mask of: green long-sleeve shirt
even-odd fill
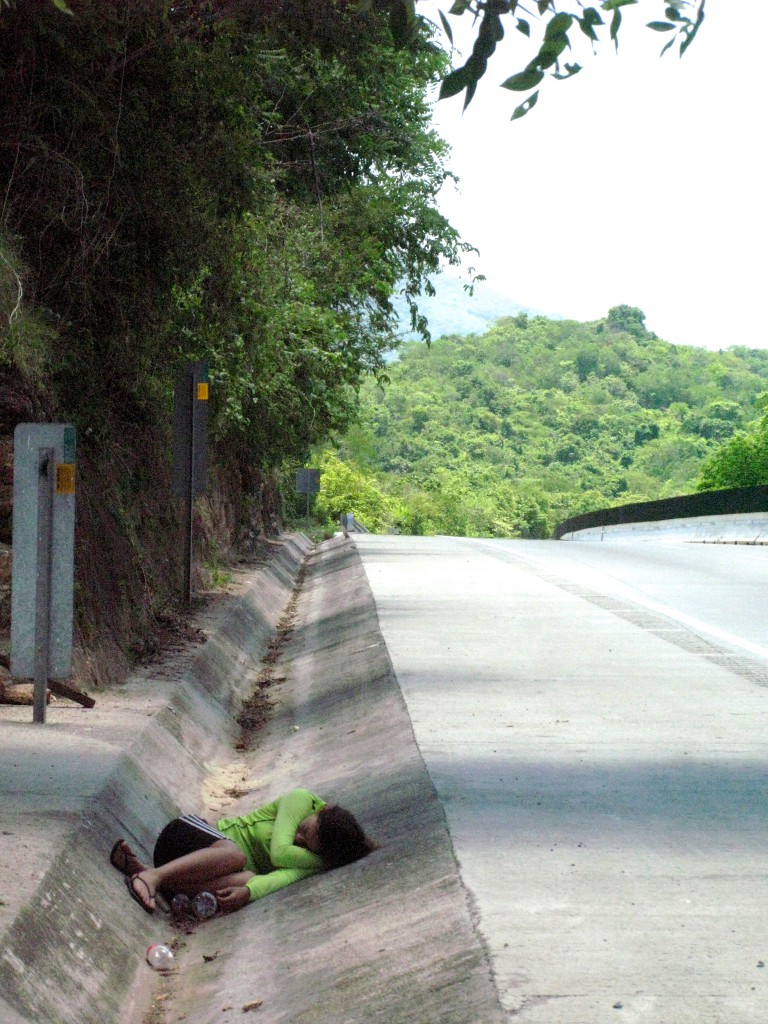
[[[305,789],[297,789],[246,815],[220,819],[216,827],[246,854],[246,869],[256,874],[247,884],[252,901],[323,870],[323,862],[316,854],[293,843],[301,821],[325,807],[325,802]]]

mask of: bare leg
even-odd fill
[[[159,891],[166,893],[191,892],[195,894],[208,887],[214,882],[235,872],[241,872],[245,864],[245,854],[230,839],[222,839],[214,842],[210,847],[187,854],[158,868],[144,868],[133,877],[131,885],[140,902],[149,909],[155,909],[155,894]]]

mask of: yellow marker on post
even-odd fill
[[[200,401],[207,401],[209,397],[209,386],[208,382],[197,382],[197,399]]]
[[[55,490],[57,494],[75,494],[75,465],[67,463],[60,463],[56,465]]]

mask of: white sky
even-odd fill
[[[664,18],[662,0],[645,0],[625,9],[617,56],[608,37],[608,16],[594,57],[584,36],[585,49],[566,58],[584,65],[582,72],[566,82],[544,81],[537,106],[525,117],[510,124],[511,113],[526,95],[498,88],[500,82],[524,66],[536,50],[511,24],[468,110],[462,116],[463,96],[435,104],[435,127],[453,148],[450,164],[461,185],[442,190],[441,211],[481,255],[467,261],[488,278],[488,286],[540,312],[582,320],[598,319],[619,302],[641,307],[648,327],[667,341],[718,349],[734,344],[768,348],[768,314],[765,248],[768,226],[764,44],[768,34],[768,0],[708,0],[706,19],[694,43],[681,60],[675,46],[659,59],[660,50],[669,37],[645,28],[646,22]],[[470,36],[471,17],[449,17],[456,45]],[[438,21],[436,10],[449,11],[450,1],[419,0],[417,12]]]

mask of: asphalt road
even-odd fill
[[[768,644],[765,549],[698,545],[470,541],[369,535],[355,538],[373,592],[383,633],[424,760],[445,812],[458,860],[489,950],[501,1002],[511,1017],[550,1024],[645,1021],[670,1024],[763,1021],[768,1007],[768,937],[766,933],[768,821]]]
[[[768,622],[764,613],[768,608],[768,547],[721,544],[635,542],[631,541],[572,543],[493,541],[476,541],[492,552],[519,553],[533,566],[559,574],[565,579],[658,612],[683,624],[698,634],[768,659]]]

